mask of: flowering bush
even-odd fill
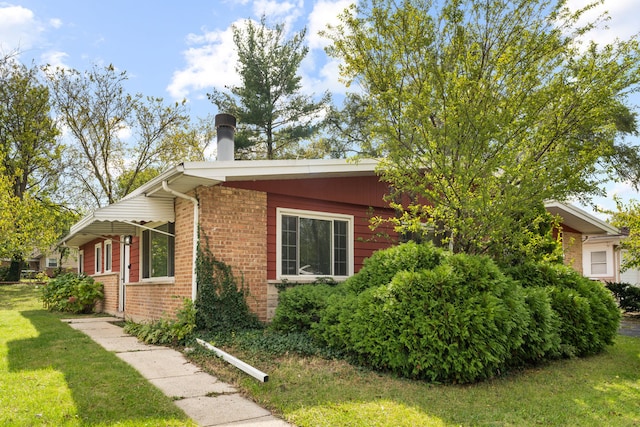
[[[91,277],[69,273],[61,275],[51,280],[43,286],[41,296],[45,307],[52,311],[59,311],[77,313],[91,313],[95,304],[104,297],[102,284],[94,281]]]

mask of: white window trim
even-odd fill
[[[143,277],[144,273],[143,264],[145,262],[144,257],[144,230],[140,231],[135,235],[138,237],[138,255],[139,261],[138,284],[160,284],[175,283],[175,232],[173,234],[155,230],[155,228],[169,223],[156,221],[145,224],[145,230],[149,230],[151,232],[156,232],[174,237],[174,274],[173,276]],[[131,284],[135,285],[136,281],[127,285]],[[174,231],[175,229],[175,221],[174,223]]]
[[[84,273],[84,250],[79,250],[78,255],[78,273],[80,274]]]
[[[583,271],[585,272],[585,276],[592,278],[605,278],[614,276],[614,266],[613,247],[609,245],[591,245],[593,246],[583,247]],[[606,252],[606,272],[597,274],[592,273],[592,269],[591,256],[593,252]]]
[[[58,266],[58,259],[54,257],[47,257],[46,260],[46,268],[57,268]],[[53,260],[55,265],[51,266],[50,260]]]
[[[103,258],[102,242],[95,244],[94,251],[94,274],[101,274],[103,270],[103,261],[102,256]]]
[[[103,269],[105,273],[110,272],[112,271],[113,261],[113,244],[112,240],[109,239],[104,241],[103,258],[104,256],[103,265]],[[107,252],[110,252],[109,257],[111,266],[107,264]],[[109,250],[106,250],[108,246]]]
[[[313,281],[319,278],[330,277],[337,280],[343,280],[353,275],[354,269],[354,219],[353,215],[339,214],[335,213],[284,208],[276,208],[276,276],[277,280],[281,280],[285,279],[299,282],[306,281]],[[289,215],[315,219],[328,220],[339,220],[347,222],[347,273],[345,276],[325,275],[282,275],[282,215]]]

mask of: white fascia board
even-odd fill
[[[221,181],[263,180],[274,179],[292,179],[315,176],[321,177],[344,176],[375,173],[378,161],[374,159],[351,160],[345,159],[305,159],[301,160],[268,160],[209,162],[188,162],[183,164],[185,175]]]
[[[567,214],[587,223],[599,229],[606,234],[621,234],[619,229],[604,221],[573,205],[556,201],[545,202],[545,208],[566,212]],[[564,215],[560,214],[561,218]]]

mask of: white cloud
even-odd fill
[[[263,15],[267,16],[270,21],[279,22],[284,21],[288,29],[290,28],[296,19],[301,16],[304,10],[304,4],[303,0],[298,0],[298,2],[285,1],[281,2],[274,0],[256,0],[253,4],[253,11],[255,16],[259,17]]]
[[[598,19],[603,13],[608,12],[609,19],[601,23],[599,26],[588,33],[587,37],[595,41],[599,44],[607,44],[612,42],[617,38],[624,40],[628,39],[634,35],[638,34],[640,29],[637,24],[638,0],[606,0],[603,5],[599,5],[583,15],[580,23],[584,24]],[[576,10],[583,7],[592,2],[592,0],[568,0],[567,5],[571,10]]]
[[[52,27],[56,29],[61,28],[63,25],[63,21],[57,18],[53,18],[49,20],[49,25]]]
[[[230,27],[224,30],[206,31],[202,34],[188,34],[187,41],[192,47],[188,48],[183,54],[187,64],[185,68],[174,72],[170,83],[166,89],[173,98],[180,99],[187,97],[192,93],[215,88],[222,89],[226,86],[235,86],[241,83],[240,78],[236,71],[237,56],[234,45],[232,28]],[[241,21],[237,21],[236,25],[241,25]]]
[[[22,51],[31,48],[37,41],[45,28],[35,17],[33,12],[29,9],[19,6],[10,6],[0,7],[0,52],[9,52],[18,49]]]
[[[338,16],[347,8],[354,3],[352,0],[339,0],[335,1],[325,0],[319,0],[314,5],[313,9],[310,14],[308,19],[309,49],[324,49],[330,42],[325,38],[320,36],[319,32],[327,29],[328,24],[334,26],[339,25],[339,20]]]
[[[41,56],[43,64],[49,65],[55,69],[56,68],[70,69],[71,67],[65,64],[64,60],[69,56],[67,53],[59,51],[49,51],[45,53]]]

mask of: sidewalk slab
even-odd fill
[[[180,408],[194,421],[204,427],[212,426],[235,427],[292,427],[289,423],[275,417],[267,410],[242,396],[234,387],[219,380],[188,361],[182,353],[171,348],[144,344],[134,337],[125,333],[122,328],[113,324],[122,319],[106,317],[67,319],[61,320],[71,327],[84,333],[107,350],[113,352],[121,359],[132,366],[167,396],[176,399],[175,404]]]
[[[262,418],[269,417],[273,418],[269,411],[244,398],[237,394],[232,395],[225,395],[213,397],[205,396],[184,399],[176,401],[176,405],[185,411],[195,421],[202,426],[215,426],[228,425],[229,423],[246,422],[257,423]]]
[[[177,398],[187,398],[235,393],[238,393],[237,389],[223,382],[221,382],[215,377],[203,372],[196,373],[184,376],[152,379],[149,381],[165,393],[165,395]]]
[[[188,362],[182,354],[172,349],[156,349],[147,351],[117,353],[117,356],[131,365],[142,374],[145,378],[150,379],[185,376],[194,374],[201,371],[198,367]]]

